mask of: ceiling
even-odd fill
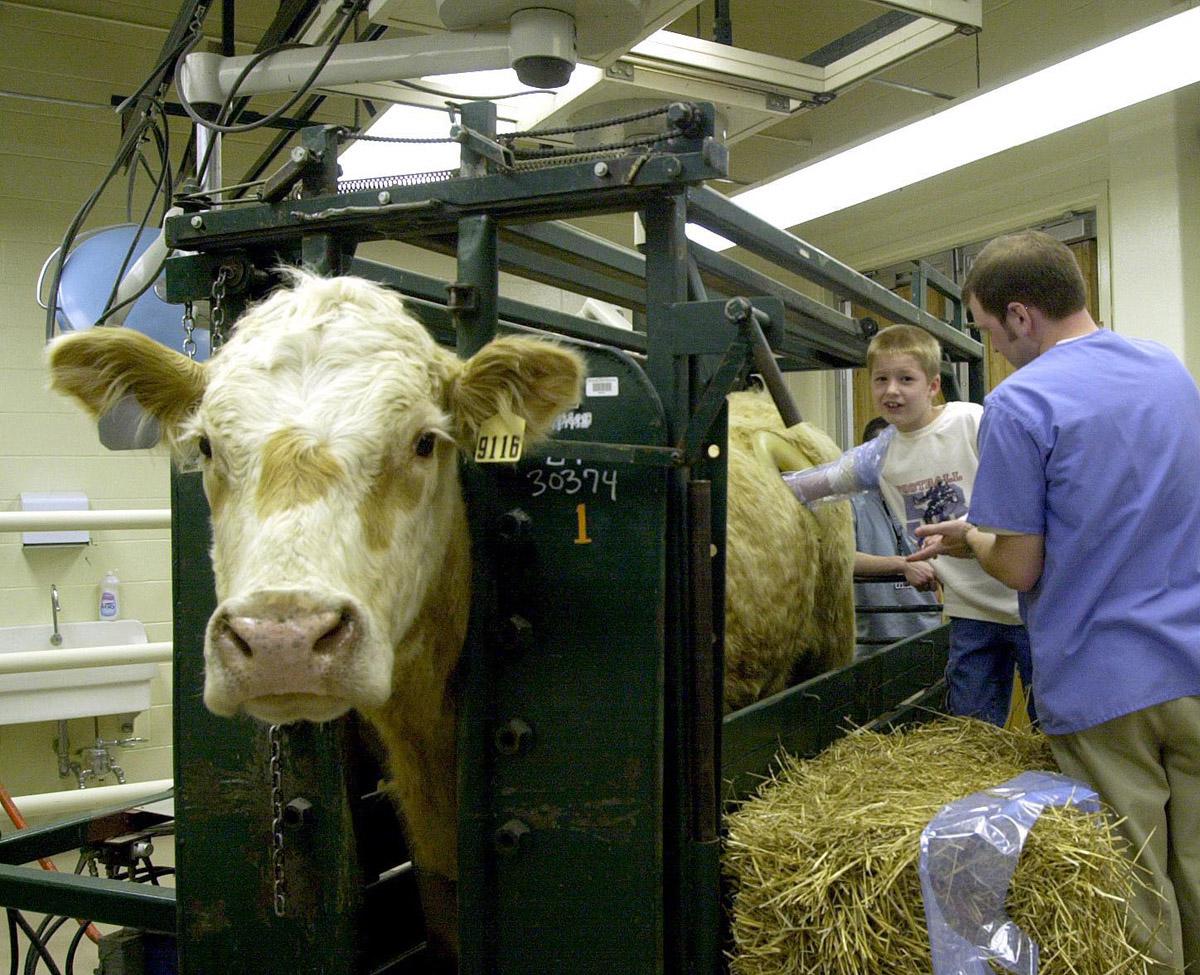
[[[948,105],[950,101],[996,85],[1194,4],[1167,0],[982,0],[983,32],[973,36],[955,34],[841,91],[828,105],[802,107],[732,145],[730,182],[720,188],[728,192],[782,173]],[[168,0],[0,0],[0,30],[8,44],[26,45],[28,70],[0,78],[0,90],[47,97],[79,100],[81,90],[97,105],[130,93],[155,64],[179,6]],[[733,45],[737,48],[798,62],[840,37],[887,12],[887,6],[867,0],[730,0]],[[320,4],[300,0],[238,0],[233,6],[237,53],[251,52],[281,13],[298,13]],[[279,133],[258,131],[225,139],[225,182],[279,165],[269,159],[285,143]],[[686,11],[669,25],[669,30],[707,40],[714,39],[715,0],[702,0],[696,6],[678,2],[669,9]],[[351,123],[369,119],[368,107],[347,95],[325,97],[311,115],[315,121]],[[598,219],[590,228],[626,243],[631,232],[628,220]],[[215,45],[221,40],[221,4],[215,2],[204,29]],[[256,98],[251,107],[265,112],[280,99]],[[181,136],[188,127],[177,122]]]

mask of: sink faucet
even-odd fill
[[[53,631],[49,638],[49,642],[54,646],[59,646],[63,643],[63,638],[59,630],[58,617],[61,610],[59,594],[56,584],[52,584],[51,589],[51,600],[53,624]]]

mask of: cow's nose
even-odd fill
[[[227,661],[233,658],[273,658],[284,660],[310,654],[337,656],[353,644],[360,629],[355,612],[348,606],[318,611],[281,613],[277,610],[262,615],[230,614],[219,620],[212,639]]]

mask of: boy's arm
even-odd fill
[[[877,555],[855,551],[853,574],[857,577],[873,577],[895,575],[903,575],[910,586],[924,592],[933,589],[937,582],[936,569],[927,562],[908,562],[904,556],[898,555],[889,556]]]
[[[928,541],[920,551],[906,558],[910,561],[923,561],[942,555],[953,557],[976,558],[985,571],[1011,588],[1021,592],[1029,591],[1041,576],[1044,559],[1044,540],[1042,535],[1022,534],[998,534],[981,530],[963,519],[918,527],[914,534]]]

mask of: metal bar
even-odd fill
[[[125,790],[118,796],[121,800],[84,815],[42,826],[20,830],[0,839],[0,864],[18,865],[31,862],[40,857],[50,856],[86,845],[98,836],[120,835],[130,830],[130,817],[138,815],[128,810],[132,804],[127,797],[136,791],[134,786],[118,786],[86,791],[112,795],[112,790]],[[162,791],[149,795],[141,794],[136,804],[145,805],[172,797],[171,791]]]
[[[689,253],[687,265],[688,287],[688,296],[690,301],[707,301],[707,293],[695,258]]]
[[[526,455],[535,458],[544,458],[548,457],[574,459],[602,463],[625,463],[638,466],[661,467],[679,467],[687,461],[681,449],[670,447],[657,447],[629,444],[615,444],[579,441],[551,441],[532,445],[526,449]]]
[[[498,313],[501,325],[521,326],[550,332],[572,338],[609,345],[630,352],[644,354],[646,350],[646,338],[644,334],[618,328],[527,303],[501,297],[498,302]],[[423,310],[449,316],[445,307],[447,282],[356,257],[351,264],[351,273],[382,283],[404,294],[412,304]],[[503,242],[500,249],[502,269],[505,264]],[[428,328],[430,324],[426,317],[418,316]]]
[[[0,675],[49,671],[59,671],[94,667],[130,664],[170,662],[172,658],[173,646],[171,642],[152,643],[27,651],[0,654]]]
[[[981,358],[983,353],[981,344],[959,332],[794,235],[744,211],[733,201],[706,187],[690,187],[687,191],[688,219],[720,234],[780,267],[798,274],[889,319],[922,327],[939,339],[945,349],[961,358]]]
[[[892,12],[879,16],[803,57],[802,63],[825,68],[857,52],[868,45],[882,39],[917,20],[915,15]]]
[[[170,528],[171,522],[171,509],[128,509],[124,510],[109,510],[26,512],[0,512],[0,532],[51,531],[93,529],[97,530]]]
[[[732,259],[693,242],[688,247],[701,270],[712,279],[729,286],[730,294],[773,295],[783,301],[786,309],[799,319],[798,323],[808,329],[802,337],[819,350],[864,361],[866,344],[861,324],[855,319]]]
[[[745,339],[739,335],[738,340],[730,344],[721,361],[699,396],[689,417],[687,426],[679,442],[683,463],[694,464],[700,460],[705,442],[712,443],[712,429],[714,422],[724,409],[727,396],[732,390],[745,365],[748,349]]]
[[[976,33],[982,26],[982,0],[874,0],[885,6],[918,14],[922,16],[941,20],[963,29],[963,33]]]
[[[781,748],[800,756],[813,756],[850,729],[893,711],[914,695],[922,693],[940,681],[948,653],[949,623],[900,642],[891,649],[856,662],[848,667],[825,674],[725,717],[723,732],[722,767],[726,799],[742,798],[754,790],[771,767]]]
[[[720,872],[719,825],[720,821],[719,752],[721,709],[717,686],[721,678],[721,663],[714,626],[713,543],[712,517],[713,483],[707,480],[692,480],[688,485],[688,565],[691,603],[690,626],[691,707],[687,711],[690,768],[688,778],[692,800],[687,874],[697,889],[691,926],[696,940],[688,952],[692,972],[716,973],[720,968],[721,949]]]
[[[9,907],[53,915],[72,917],[165,933],[175,932],[176,893],[173,888],[57,872],[48,872],[41,869],[0,864],[0,902]]]
[[[961,302],[961,287],[955,282],[926,261],[916,261],[916,265],[928,285],[945,297],[953,301]]]
[[[968,363],[968,397],[971,402],[982,403],[987,393],[986,374],[987,376],[986,361]]]
[[[588,297],[592,297],[637,309],[644,308],[644,282],[628,283],[605,275],[588,267],[575,263],[567,253],[550,254],[527,248],[514,241],[503,241],[500,246],[500,260],[504,269],[518,273],[527,278]]]
[[[691,606],[690,581],[685,572],[669,572],[665,592],[664,660],[665,706],[662,747],[664,885],[661,923],[662,971],[689,971],[694,942],[695,899],[706,895],[693,883],[695,874],[688,823],[690,766],[687,718],[692,706],[685,619]],[[685,206],[681,195],[659,196],[642,213],[646,232],[646,307],[649,347],[645,371],[663,403],[668,439],[676,443],[683,436],[695,404],[691,356],[679,354],[671,340],[669,308],[687,300]],[[687,471],[679,470],[668,474],[666,558],[668,566],[684,567],[688,559]]]
[[[298,233],[337,232],[359,241],[405,236],[424,237],[454,232],[461,217],[486,214],[498,221],[529,222],[637,209],[667,189],[680,193],[685,185],[725,174],[721,159],[712,160],[712,152],[682,151],[650,157],[620,157],[609,160],[609,174],[600,177],[589,163],[553,167],[526,174],[501,174],[387,188],[388,204],[379,203],[380,192],[373,190],[334,196],[233,208],[167,220],[167,238],[169,247],[200,251],[217,251],[253,245],[288,244]]]
[[[912,613],[916,614],[940,612],[944,607],[940,604],[927,604],[925,605],[914,605],[879,607],[856,607],[855,612],[859,614],[880,614],[903,613]]]
[[[154,79],[147,79],[146,91],[152,93],[162,86],[164,79],[170,78],[175,66],[175,59],[166,60],[168,56],[181,50],[184,41],[195,25],[199,28],[205,20],[211,5],[211,0],[185,0],[178,12],[159,53],[160,68]],[[125,148],[125,143],[134,137],[135,126],[130,124],[135,114],[142,109],[136,104],[131,104],[122,112],[121,131],[125,133],[121,148],[118,152],[118,159]]]
[[[498,238],[497,224],[489,213],[463,217],[458,223],[457,280],[454,289],[468,289],[450,305],[457,329],[457,343],[459,355],[464,358],[471,356],[495,336],[498,315],[497,302],[499,289]],[[497,121],[497,108],[492,102],[473,102],[462,106],[462,120],[464,125],[487,136],[495,136]],[[462,144],[460,170],[464,177],[483,176],[488,172],[488,161],[469,144]]]
[[[645,278],[645,257],[637,252],[560,221],[548,221],[534,224],[509,225],[504,228],[503,235],[532,249],[552,254],[567,253],[579,265],[615,278],[629,287],[644,288]],[[639,308],[644,304],[644,292],[640,297]]]
[[[691,736],[692,826],[694,839],[700,843],[716,840],[719,815],[715,742],[717,713],[714,709],[715,672],[713,654],[714,643],[711,564],[711,482],[693,479],[688,485],[689,559],[692,607],[689,612],[694,706],[690,712]]]
[[[760,322],[760,317],[769,321],[763,313],[753,308],[746,298],[733,298],[726,304],[726,316],[729,320],[737,322],[748,336],[755,365],[772,397],[785,426],[790,428],[802,422],[802,417],[786,385],[782,374],[764,335]]]
[[[221,53],[225,56],[232,56],[235,52],[235,0],[222,0],[222,30]]]

